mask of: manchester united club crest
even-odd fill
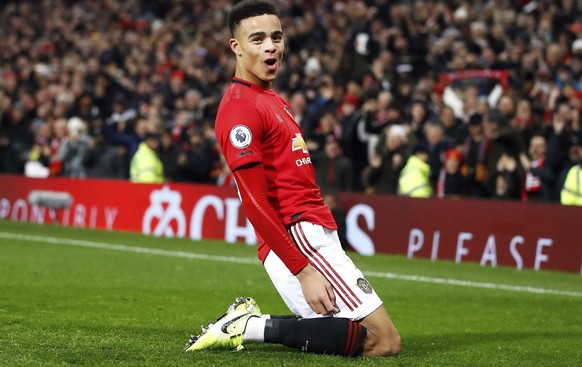
[[[290,108],[288,106],[284,106],[284,109],[287,114],[293,119],[294,122],[295,120],[295,118],[291,112]]]
[[[367,294],[371,294],[373,290],[371,285],[370,284],[367,280],[363,278],[359,278],[357,281],[357,285],[363,292]]]

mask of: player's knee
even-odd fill
[[[401,344],[401,339],[398,333],[389,336],[381,337],[370,335],[368,336],[367,345],[365,349],[364,355],[369,356],[395,356],[400,354]]]

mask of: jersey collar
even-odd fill
[[[257,92],[271,94],[275,94],[274,90],[270,89],[267,89],[243,79],[237,77],[233,77],[231,82],[233,83],[240,84],[246,87],[248,87],[252,89]]]

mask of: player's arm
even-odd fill
[[[331,284],[309,264],[307,260],[293,243],[282,222],[268,200],[268,191],[266,177],[262,163],[251,163],[237,169],[232,173],[236,179],[244,209],[247,216],[257,231],[300,282],[306,300],[311,308],[318,314],[332,314],[339,311],[335,305],[335,297]]]
[[[308,261],[296,247],[290,238],[282,222],[268,200],[268,194],[267,183],[263,165],[260,163],[251,163],[235,170],[233,173],[237,183],[245,211],[245,213],[257,231],[273,251],[275,251],[291,272],[295,275],[308,265]]]

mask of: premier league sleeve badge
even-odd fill
[[[230,132],[230,140],[232,145],[238,149],[243,149],[247,147],[251,144],[252,138],[252,133],[250,129],[244,125],[240,124],[233,127]]]

